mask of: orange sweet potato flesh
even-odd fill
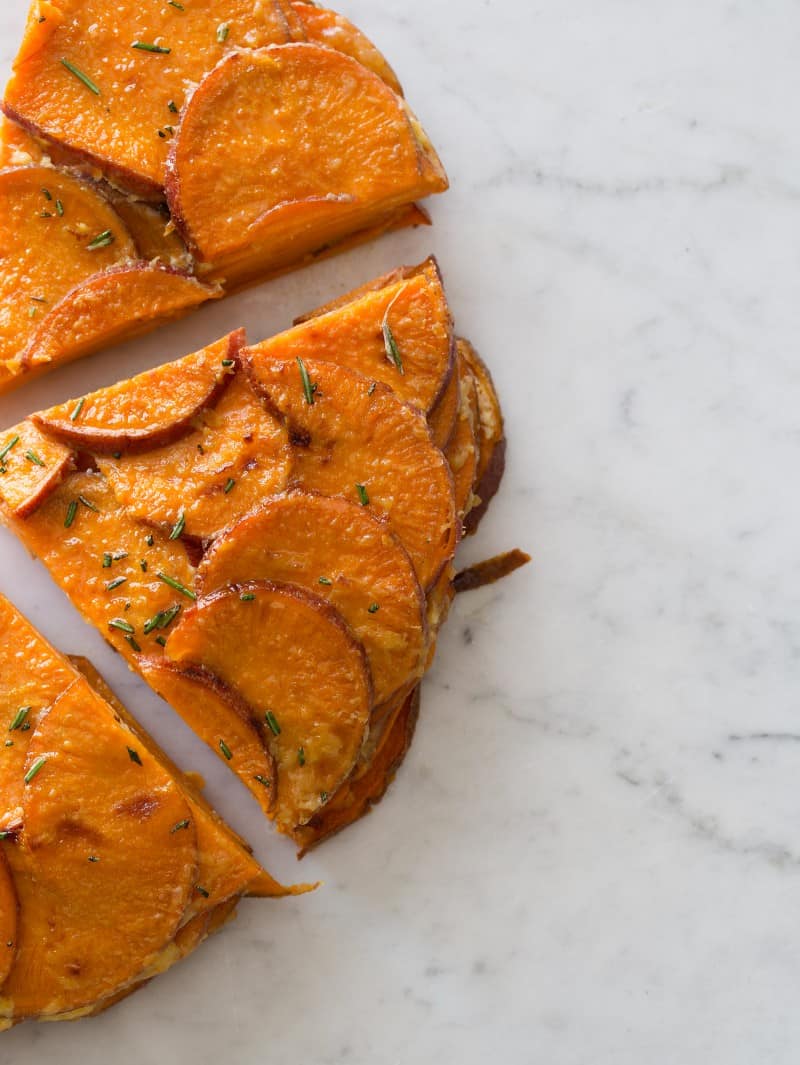
[[[41,163],[46,155],[39,143],[24,129],[4,116],[0,116],[0,169],[23,166]]]
[[[357,371],[392,388],[399,397],[427,413],[434,408],[447,387],[455,365],[455,346],[450,315],[437,265],[429,259],[414,276],[400,279],[374,292],[368,292],[341,307],[312,318],[253,347],[256,357],[275,358],[289,362],[299,357],[327,360]],[[395,358],[387,354],[387,343]]]
[[[285,832],[309,819],[350,773],[366,735],[372,702],[372,686],[365,652],[331,605],[296,586],[251,582],[211,594],[186,613],[167,640],[167,655],[178,663],[203,665],[240,694],[257,713],[277,766],[278,785],[274,815],[278,827]]]
[[[424,601],[410,558],[386,524],[357,503],[299,491],[270,499],[219,537],[204,557],[197,574],[198,588],[204,596],[228,585],[263,579],[299,585],[329,601],[339,612],[366,650],[372,673],[375,702],[379,705],[422,672],[426,640]]]
[[[129,636],[144,653],[159,653],[158,637],[167,635],[168,627],[157,627],[145,635],[148,621],[173,608],[191,604],[190,599],[157,577],[161,572],[191,590],[194,570],[181,540],[170,540],[168,533],[139,524],[119,506],[105,479],[96,473],[79,471],[71,474],[23,525],[12,523],[28,547],[50,569],[50,573],[87,619],[124,655],[133,660],[135,652]],[[79,501],[71,527],[64,527],[72,502]],[[125,582],[109,589],[109,585],[123,577]],[[122,622],[123,628],[115,627],[113,622]]]
[[[239,331],[181,360],[161,366],[115,385],[34,415],[33,420],[44,432],[77,449],[97,454],[139,451],[166,445],[186,434],[204,410],[213,407],[232,378],[236,359],[244,338],[244,331]]]
[[[145,749],[138,750],[140,765],[128,755],[129,733],[118,724],[108,706],[83,679],[76,680],[38,723],[29,747],[24,802],[25,831],[18,841],[5,846],[20,901],[17,959],[2,990],[0,1014],[17,1018],[55,1015],[90,1005],[124,987],[152,962],[177,933],[196,879],[197,839],[189,808],[174,780]]]
[[[452,475],[441,451],[434,445],[426,421],[419,411],[400,401],[390,389],[355,372],[320,360],[303,360],[313,392],[313,403],[308,403],[299,365],[271,359],[260,359],[245,348],[241,359],[257,390],[286,420],[294,445],[293,477],[300,486],[325,495],[337,495],[371,506],[376,514],[384,515],[409,554],[422,587],[427,590],[454,553],[458,536]]]
[[[290,5],[300,19],[306,40],[335,49],[350,56],[376,74],[398,94],[402,96],[403,90],[395,73],[385,58],[365,35],[346,19],[337,13],[311,3],[295,2]]]
[[[459,339],[458,344],[459,357],[464,360],[474,376],[477,391],[479,416],[477,433],[479,456],[474,493],[477,498],[476,505],[467,516],[465,526],[468,534],[474,533],[487,510],[492,499],[499,489],[505,469],[506,443],[502,410],[490,371],[473,346],[467,340]]]
[[[452,470],[454,481],[457,513],[462,522],[473,504],[473,489],[475,485],[479,458],[477,439],[478,415],[477,390],[474,377],[465,362],[459,358],[458,372],[460,391],[460,402],[458,416],[454,431],[444,453]]]
[[[215,407],[203,413],[192,432],[170,445],[138,454],[123,454],[119,459],[104,457],[98,462],[117,498],[127,509],[131,516],[172,529],[183,516],[186,535],[200,539],[209,539],[245,514],[265,497],[285,489],[290,473],[291,452],[286,428],[255,396],[244,374],[237,373]]]
[[[434,441],[439,448],[446,449],[455,429],[460,403],[460,388],[458,372],[454,372],[449,379],[446,387],[433,409],[429,412],[428,419]]]
[[[137,665],[143,677],[158,694],[175,709],[192,729],[245,783],[266,814],[274,807],[276,773],[274,760],[256,723],[255,712],[245,705],[240,696],[207,670],[198,666],[181,666],[162,657],[139,658]]]
[[[167,127],[176,127],[190,86],[199,81],[225,54],[238,47],[253,48],[290,39],[280,6],[266,1],[256,6],[252,0],[188,0],[180,7],[161,2],[142,5],[122,5],[101,0],[60,0],[47,6],[45,21],[39,22],[41,3],[33,2],[24,39],[5,93],[4,110],[9,116],[44,138],[69,148],[75,160],[99,168],[108,178],[146,198],[161,199],[167,151],[172,134]],[[94,82],[100,92],[95,94],[63,64],[64,58]],[[166,54],[132,48],[135,40],[171,49]],[[218,29],[228,26],[224,41]]]
[[[35,630],[12,606],[6,599],[0,596],[0,735],[0,831],[17,831],[21,825],[24,769],[33,728],[41,715],[75,678],[73,672],[65,662],[54,655],[50,647]]]
[[[172,226],[165,208],[136,200],[110,187],[108,191],[109,199],[127,227],[135,243],[139,258],[148,262],[157,258],[166,265],[191,272],[193,264],[183,242]]]
[[[90,184],[48,167],[32,166],[0,171],[0,303],[4,310],[0,323],[0,363],[14,363],[42,323],[61,299],[77,285],[94,275],[136,255],[135,245],[124,224],[106,199]],[[93,248],[88,247],[94,239],[107,231],[113,235],[113,243]]]
[[[304,826],[298,827],[292,836],[301,847],[301,856],[319,844],[366,815],[384,796],[411,745],[419,713],[420,691],[418,686],[403,698],[388,720],[379,741],[367,760],[359,764],[322,811],[317,814]]]
[[[74,456],[72,450],[65,445],[43,434],[33,422],[26,421],[0,437],[0,502],[11,516],[21,519],[26,518],[36,510],[61,483],[73,467]]]
[[[230,54],[204,79],[187,105],[170,151],[166,188],[171,215],[190,249],[203,261],[215,262],[247,249],[248,256],[258,255],[262,271],[279,261],[289,243],[295,260],[317,247],[357,231],[380,215],[447,187],[445,174],[424,134],[400,97],[378,76],[347,55],[313,43],[294,43]]]
[[[32,372],[79,358],[112,343],[150,331],[158,324],[181,316],[208,300],[222,297],[222,290],[201,283],[196,278],[158,263],[133,262],[95,275],[75,287],[54,306],[31,336],[21,358],[21,370]]]
[[[16,892],[9,868],[3,853],[0,849],[0,989],[9,973],[15,960],[16,952],[17,922],[18,906]]]

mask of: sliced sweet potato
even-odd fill
[[[74,472],[25,523],[22,535],[27,547],[39,557],[75,605],[117,650],[132,659],[139,648],[145,653],[159,653],[158,639],[165,637],[179,610],[191,603],[194,570],[181,539],[170,540],[168,533],[140,525],[119,505],[105,479],[95,472]],[[167,584],[160,574],[172,582]]]
[[[434,441],[438,447],[444,450],[447,446],[454,432],[458,415],[460,400],[460,386],[458,373],[454,372],[449,379],[447,385],[433,409],[428,413],[428,419]]]
[[[345,54],[311,43],[295,43],[229,54],[201,83],[183,113],[180,128],[171,145],[166,188],[171,215],[190,249],[203,261],[217,261],[245,249],[265,269],[282,259],[287,245],[292,246],[295,261],[313,249],[360,229],[375,216],[447,187],[441,164],[405,104],[376,74]]]
[[[26,372],[44,369],[53,364],[74,360],[107,345],[151,330],[157,325],[185,314],[202,303],[223,296],[220,289],[206,285],[189,275],[156,262],[148,263],[139,261],[96,274],[71,290],[54,306],[31,336],[21,357],[20,368]]]
[[[243,780],[266,814],[272,810],[277,789],[275,764],[262,732],[257,726],[255,712],[245,705],[240,696],[202,666],[180,665],[162,657],[139,658],[137,666],[143,677],[158,694],[175,709],[198,736]]]
[[[71,657],[71,662],[88,681],[96,692],[109,703],[122,722],[173,777],[179,785],[190,808],[197,835],[198,847],[197,883],[194,896],[187,912],[197,914],[214,911],[218,903],[234,895],[276,898],[306,893],[316,886],[304,884],[286,888],[276,881],[255,859],[247,842],[226,824],[205,798],[190,774],[185,774],[168,757],[149,734],[144,732],[90,662],[80,657]],[[205,889],[198,892],[197,885]]]
[[[0,597],[0,737],[0,832],[17,831],[21,828],[24,767],[33,728],[41,715],[74,680],[74,675],[67,665],[4,597]]]
[[[399,95],[404,95],[398,78],[385,58],[368,38],[350,22],[339,14],[313,3],[295,1],[290,5],[301,21],[306,40],[335,49],[354,58],[362,65],[375,73]]]
[[[371,667],[376,704],[383,704],[393,693],[419,675],[423,665],[426,640],[424,598],[408,555],[385,523],[355,502],[303,492],[293,492],[270,499],[217,538],[198,569],[198,587],[204,596],[228,585],[263,579],[302,586],[332,603],[364,646]]]
[[[24,835],[6,850],[20,900],[17,958],[2,991],[0,1013],[17,1018],[58,1014],[90,1005],[121,989],[143,971],[174,937],[180,925],[196,879],[197,840],[188,805],[174,781],[144,748],[135,762],[129,755],[130,733],[116,721],[107,704],[80,678],[55,702],[36,727],[28,754],[24,804]]]
[[[478,415],[477,398],[477,391],[474,377],[464,361],[459,359],[458,373],[459,377],[460,399],[458,417],[454,431],[444,451],[453,474],[458,517],[462,522],[473,504],[473,489],[475,484],[479,457],[477,438]]]
[[[0,989],[6,979],[12,967],[16,957],[17,923],[18,906],[15,888],[7,862],[2,849],[0,849]]]
[[[95,454],[140,451],[168,445],[188,432],[203,412],[213,407],[232,378],[238,353],[244,341],[244,331],[240,330],[205,348],[178,361],[166,364],[76,400],[72,400],[33,416],[33,420],[44,432],[77,449]]]
[[[182,4],[149,3],[145,6],[110,4],[103,0],[57,0],[40,20],[41,0],[34,4],[2,106],[8,116],[48,140],[70,149],[74,161],[98,168],[115,183],[154,201],[161,198],[167,151],[189,89],[229,51],[238,47],[253,48],[290,39],[280,5],[250,0],[187,0]]]
[[[192,261],[182,240],[172,225],[165,207],[149,204],[135,199],[115,189],[109,187],[109,198],[116,211],[126,225],[136,245],[139,259],[150,261],[156,259],[173,268],[190,272],[193,266]]]
[[[331,605],[298,587],[264,582],[251,582],[204,596],[182,619],[168,638],[166,652],[173,661],[204,666],[241,695],[257,713],[277,766],[278,785],[274,817],[280,829],[286,832],[311,818],[353,768],[366,734],[372,702],[372,686],[365,652]]]
[[[28,166],[41,163],[45,157],[45,153],[39,143],[24,129],[0,114],[0,170],[15,167]]]
[[[369,292],[329,313],[314,317],[253,347],[256,358],[276,358],[289,362],[299,357],[321,359],[347,367],[390,386],[400,398],[427,413],[435,407],[446,388],[454,369],[455,353],[451,318],[436,263],[429,259],[414,276],[396,281],[374,292]]]
[[[260,403],[243,374],[236,374],[215,408],[203,412],[193,431],[172,444],[143,453],[100,458],[99,465],[111,484],[115,495],[134,517],[172,529],[182,520],[186,536],[208,539],[245,514],[264,498],[285,488],[290,474],[291,453],[286,426]]]
[[[428,588],[454,553],[458,535],[452,476],[441,451],[434,445],[425,419],[417,410],[399,400],[389,388],[334,364],[315,360],[288,363],[272,359],[261,359],[244,349],[241,359],[256,388],[287,421],[294,446],[294,478],[302,487],[328,495],[338,495],[372,507],[377,514],[384,515],[410,555],[423,590]]]
[[[27,420],[0,436],[0,503],[10,516],[23,520],[34,512],[62,482],[73,466],[74,454],[67,446],[44,435],[33,422]]]
[[[0,171],[0,304],[4,308],[0,323],[0,363],[14,362],[59,301],[77,285],[97,273],[135,256],[136,250],[130,234],[108,201],[89,183],[45,166],[29,166]]]
[[[386,723],[379,740],[365,760],[361,761],[322,811],[318,812],[305,826],[298,827],[291,835],[301,847],[301,857],[314,847],[339,832],[367,814],[384,796],[411,745],[419,713],[421,690],[417,687],[401,700]]]
[[[503,414],[490,371],[473,346],[467,340],[459,339],[458,346],[459,357],[464,360],[474,376],[477,390],[479,415],[478,432],[479,458],[474,493],[477,498],[476,505],[467,516],[465,526],[467,534],[474,533],[487,510],[492,499],[499,489],[505,469],[506,445]]]

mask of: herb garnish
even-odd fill
[[[70,420],[75,422],[80,415],[84,406],[85,402],[85,397],[82,397],[76,404],[72,411],[70,415]]]
[[[77,513],[78,505],[77,499],[73,499],[69,503],[64,523],[64,528],[70,528],[74,521]]]
[[[78,495],[78,502],[91,511],[99,514],[99,509],[93,502],[82,495]]]
[[[148,568],[148,565],[147,560],[142,559],[139,564],[140,566],[141,571],[146,573]]]
[[[158,572],[156,576],[164,583],[194,601],[196,601],[197,597],[196,593],[186,587],[177,580],[162,572]]]
[[[130,747],[126,747],[129,755],[130,761],[142,767],[142,762],[140,757],[137,751]]]
[[[374,602],[369,606],[368,611],[370,614],[374,614],[378,612],[380,608],[379,604]]]
[[[219,744],[220,751],[229,762],[232,759],[233,755],[230,749],[223,739],[220,739]]]
[[[45,467],[45,464],[38,454],[32,450],[26,451],[24,456],[27,460],[40,467]]]
[[[236,483],[234,479],[230,478],[226,483],[224,490],[224,494],[229,494],[232,490]]]
[[[63,217],[64,213],[64,209],[63,202],[59,199],[55,200],[56,212],[59,217]]]
[[[327,792],[323,790],[320,794],[320,799],[323,804],[327,802],[329,797]]]
[[[254,601],[256,597],[254,593],[242,593],[239,599],[243,602],[250,602]]]
[[[148,635],[157,629],[162,630],[168,627],[174,621],[181,609],[181,604],[176,605],[164,611],[160,612],[146,622],[143,628],[144,635]]]
[[[90,855],[87,860],[91,863],[96,863],[100,861],[99,857],[98,857],[94,855]]]
[[[180,538],[184,531],[185,527],[185,511],[182,510],[179,515],[178,519],[171,532],[169,538],[170,541],[174,541]]]
[[[8,729],[9,732],[15,731],[20,729],[25,721],[31,709],[31,706],[24,706],[18,710]]]
[[[121,576],[114,579],[106,584],[106,591],[112,591],[119,587],[127,582],[127,577]]]
[[[262,775],[255,774],[254,778],[256,781],[266,788],[271,787],[271,781],[267,778]]]
[[[158,54],[168,54],[171,52],[171,48],[147,42],[139,41],[132,42],[132,48]]]
[[[311,382],[307,369],[303,360],[298,356],[296,360],[300,371],[301,379],[306,401],[309,406],[314,406],[315,398],[316,385]]]
[[[152,534],[151,534],[146,537],[145,541],[147,545],[152,547],[154,543],[154,538]]]
[[[2,463],[10,452],[16,445],[19,442],[20,438],[17,434],[7,443],[0,453],[0,463]]]
[[[389,312],[387,308],[387,316],[385,316],[382,325],[382,329],[385,349],[387,357],[392,361],[401,374],[404,375],[404,368],[400,352],[393,333],[387,319]]]
[[[281,728],[273,712],[271,710],[266,712],[265,717],[266,724],[267,724],[275,736],[281,735]]]
[[[98,234],[87,246],[87,250],[97,250],[111,245],[115,240],[115,236],[111,230],[105,230]]]
[[[101,95],[101,91],[97,84],[87,75],[71,62],[65,58],[61,58],[62,65],[84,84],[91,92],[98,96]]]
[[[184,5],[177,0],[167,0],[168,4],[173,7],[180,11],[185,11]]]
[[[179,109],[175,103],[174,100],[170,100],[167,105],[170,112],[175,114],[179,113]]]
[[[370,501],[366,486],[363,484],[356,484],[356,487],[361,505],[365,506],[369,505]]]
[[[171,828],[170,833],[173,834],[178,831],[188,829],[190,822],[188,818],[177,823]]]
[[[320,577],[318,583],[322,585],[328,586],[332,586],[332,582],[329,578],[325,577]]]
[[[209,898],[210,894],[207,889],[200,885],[195,885],[195,891],[199,894],[205,898]]]
[[[298,750],[298,763],[300,767],[305,766],[306,760],[305,752],[302,746]]]
[[[230,30],[229,24],[223,23],[217,28],[216,37],[218,43],[223,43],[227,40]]]
[[[41,755],[32,765],[24,777],[24,783],[29,784],[39,773],[47,762],[47,757]]]
[[[122,619],[116,618],[109,621],[108,626],[109,628],[116,629],[124,633],[132,635],[136,632],[132,625]]]
[[[43,195],[47,201],[52,201],[53,198],[51,192],[45,186],[41,190]]]
[[[125,639],[128,643],[134,652],[138,654],[141,653],[141,647],[138,643],[133,635],[126,635]]]

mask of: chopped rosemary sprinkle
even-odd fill
[[[372,381],[368,390],[367,395],[371,397],[374,393],[377,386],[377,381]]]
[[[356,484],[356,489],[358,493],[359,499],[362,506],[367,506],[370,501],[367,489],[364,484]]]
[[[43,297],[39,296],[31,296],[30,299],[35,302],[40,303],[47,303],[47,299]]]
[[[142,559],[139,564],[140,566],[141,571],[146,573],[148,568],[148,565],[147,560]]]
[[[170,100],[167,105],[170,112],[175,114],[179,113],[179,109],[175,103],[174,100]]]
[[[116,460],[120,460],[122,452],[121,454],[120,450],[112,453],[112,458]]]
[[[0,834],[0,840],[4,840],[12,837],[12,831],[8,830],[3,830]],[[7,942],[7,946],[11,946],[11,941]]]
[[[24,706],[18,710],[8,729],[9,732],[15,731],[20,729],[25,721],[31,709],[31,706]]]
[[[400,352],[393,333],[386,317],[385,317],[382,324],[382,330],[386,355],[399,371],[401,375],[404,375],[404,368]]]
[[[7,443],[0,453],[0,462],[2,462],[19,441],[20,437],[16,435]]]
[[[115,236],[111,230],[104,230],[96,236],[93,239],[87,246],[87,250],[97,250],[111,245],[115,241]]]
[[[373,603],[369,606],[368,611],[371,614],[375,614],[379,611],[380,607],[378,603]]]
[[[112,564],[112,555],[108,552],[103,553],[103,559],[102,564],[103,568],[110,568]]]
[[[45,464],[39,456],[34,451],[30,450],[24,453],[27,460],[40,467],[45,467]]]
[[[71,62],[65,58],[61,58],[62,65],[79,80],[94,94],[98,96],[101,95],[101,91],[97,84],[87,75]]]
[[[222,738],[219,742],[219,746],[220,750],[225,758],[229,761],[232,759],[233,755],[230,749]]]
[[[127,577],[121,576],[114,579],[106,584],[106,591],[112,591],[119,587],[127,582]]]
[[[298,750],[298,763],[301,767],[305,766],[306,760],[305,752],[302,746]]]
[[[129,755],[130,761],[142,767],[142,762],[140,757],[137,751],[131,747],[127,747],[127,751]]]
[[[243,602],[250,602],[254,601],[256,597],[254,593],[242,593],[239,599]]]
[[[195,891],[203,897],[208,898],[210,897],[210,893],[207,889],[200,885],[195,885]]]
[[[218,43],[223,43],[227,40],[230,30],[229,24],[223,23],[217,28],[216,37]]]
[[[5,747],[11,747],[14,745],[13,740],[9,739],[5,741]]]
[[[138,654],[141,653],[141,647],[136,640],[134,636],[130,635],[126,635],[125,639],[131,647],[134,652]]]
[[[56,212],[59,217],[63,217],[64,213],[64,209],[63,202],[59,199],[55,200]]]
[[[281,734],[281,728],[273,712],[271,710],[266,712],[265,717],[266,724],[268,725],[273,734],[277,736]]]
[[[70,420],[75,422],[80,415],[85,404],[85,397],[82,397],[76,404],[72,411],[70,415]]]
[[[327,802],[329,797],[327,792],[323,790],[320,794],[320,799],[323,804]]]
[[[167,134],[166,133],[163,129],[158,129],[157,131],[157,135],[162,139],[166,139]]]
[[[140,41],[136,41],[132,43],[132,48],[158,54],[169,54],[172,48],[147,42]]]
[[[328,586],[332,586],[332,582],[329,578],[325,577],[320,577],[318,583],[322,585]]]
[[[172,835],[178,831],[188,829],[190,823],[190,819],[185,819],[175,824],[171,829],[170,832]]]
[[[87,860],[91,863],[97,863],[100,861],[99,857],[98,857],[94,855],[90,855]]]
[[[43,195],[47,201],[52,201],[53,198],[51,193],[48,188],[43,187],[41,191]]]
[[[262,775],[257,774],[253,777],[256,781],[266,788],[271,787],[271,781],[267,778]]]
[[[224,494],[229,494],[232,490],[235,485],[235,479],[229,478],[224,488]]]
[[[70,528],[74,521],[77,513],[78,505],[77,499],[73,499],[69,503],[64,523],[64,528]]]
[[[146,622],[143,628],[144,635],[148,635],[154,631],[166,629],[174,620],[181,610],[181,604],[176,605],[164,611],[160,612]]]
[[[29,784],[39,773],[47,762],[47,757],[41,755],[32,765],[25,775],[24,778],[24,783]]]
[[[228,358],[222,360],[221,365],[227,369],[232,368],[235,364],[235,360]]]
[[[184,5],[177,0],[167,0],[168,4],[173,7],[180,11],[185,11]]]
[[[177,580],[162,572],[158,572],[156,576],[164,583],[194,601],[196,601],[197,597],[196,593],[186,587]]]
[[[166,646],[166,638],[163,636],[158,636],[155,642],[161,646],[164,647]]]
[[[296,360],[300,371],[301,379],[306,401],[309,406],[314,406],[316,386],[312,384],[306,366],[302,359],[298,356]]]
[[[154,538],[153,535],[148,535],[145,541],[148,546],[153,546],[154,542]]]
[[[135,628],[123,619],[116,618],[111,620],[108,624],[109,628],[116,629],[124,633],[132,635],[135,633]]]
[[[78,495],[78,502],[91,511],[96,513],[100,512],[98,507],[90,500],[88,500],[84,495]],[[114,556],[115,558],[118,556]]]
[[[182,510],[179,515],[178,519],[171,532],[169,538],[170,541],[174,541],[180,538],[184,531],[185,527],[185,511]]]
[[[37,308],[33,307],[30,307],[28,311],[28,316],[29,318],[33,318],[35,317],[37,312]]]

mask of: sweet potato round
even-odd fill
[[[419,675],[423,665],[426,637],[424,598],[408,555],[385,523],[354,502],[302,492],[293,492],[268,500],[217,539],[198,569],[198,587],[204,596],[224,586],[263,579],[300,585],[332,603],[364,646],[371,668],[377,705],[384,703],[393,693]]]
[[[34,512],[61,483],[73,467],[74,455],[72,450],[64,444],[45,435],[30,419],[0,435],[0,502],[0,506],[13,518],[24,519]]]
[[[348,20],[335,12],[312,3],[294,1],[290,6],[299,17],[306,40],[335,49],[354,58],[365,67],[375,73],[399,95],[403,95],[402,87],[395,73],[385,58],[365,35]]]
[[[3,260],[0,275],[0,302],[4,310],[0,323],[0,362],[13,362],[62,298],[77,285],[99,272],[136,255],[136,249],[129,232],[107,200],[90,184],[48,167],[31,166],[0,171],[0,254]],[[107,233],[100,246],[89,247],[95,239]]]
[[[6,850],[20,900],[18,956],[3,989],[3,1001],[13,1018],[55,1015],[88,1006],[117,991],[144,970],[176,935],[195,881],[197,845],[189,808],[175,782],[145,749],[138,751],[139,763],[129,757],[130,734],[113,716],[108,705],[80,678],[58,699],[37,725],[30,743],[24,801],[25,837]]]
[[[258,722],[268,740],[277,766],[278,786],[274,815],[278,828],[287,832],[310,818],[350,773],[366,735],[372,702],[372,688],[366,655],[332,605],[298,587],[267,582],[252,582],[212,593],[187,612],[168,639],[166,653],[175,662],[205,666],[231,688],[236,690],[258,714]]]
[[[295,259],[319,246],[362,228],[373,216],[447,187],[442,167],[402,100],[378,76],[351,57],[314,43],[294,43],[229,54],[201,83],[187,105],[170,150],[166,187],[170,212],[189,247],[203,261],[217,261],[258,243],[275,242],[276,252],[288,239],[294,246]]]
[[[440,276],[435,263],[429,259],[413,276],[397,280],[376,291],[364,293],[352,301],[327,313],[316,315],[291,329],[251,347],[257,358],[275,358],[289,362],[299,357],[326,360],[357,371],[392,388],[399,398],[412,404],[427,414],[434,408],[447,387],[455,366],[455,349],[451,318]],[[387,344],[396,357],[387,354]]]
[[[390,389],[354,372],[327,362],[308,360],[303,363],[314,403],[309,403],[298,364],[259,358],[244,349],[241,361],[258,391],[286,419],[293,442],[293,475],[298,484],[324,495],[338,495],[373,508],[376,514],[388,516],[389,524],[410,555],[422,588],[427,590],[454,553],[458,537],[452,476],[442,452],[434,445],[426,421],[418,411],[398,399]]]

